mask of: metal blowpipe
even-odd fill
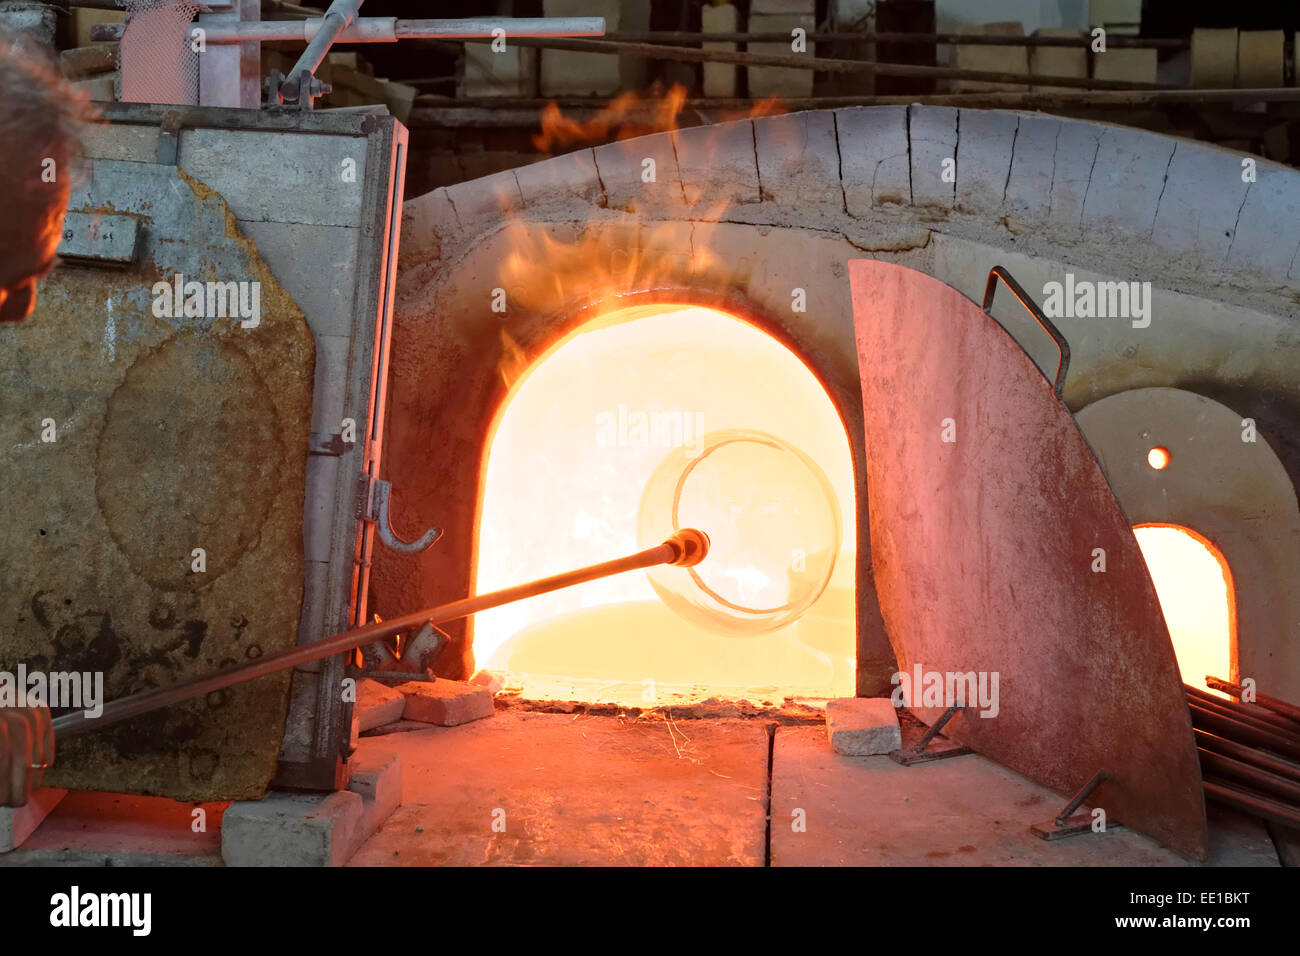
[[[634,554],[478,596],[474,596],[347,631],[309,644],[302,645],[223,671],[165,687],[150,689],[109,702],[98,717],[90,718],[82,711],[66,714],[52,721],[57,738],[91,731],[174,704],[262,676],[360,647],[424,625],[437,625],[509,603],[624,572],[666,564],[685,567],[697,565],[708,553],[710,543],[706,533],[693,529],[682,529],[659,545]]]

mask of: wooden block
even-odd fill
[[[1088,13],[1088,21],[1091,25],[1104,27],[1109,34],[1130,35],[1137,35],[1140,31],[1142,8],[1142,0],[1091,0]]]
[[[734,64],[706,63],[703,67],[703,92],[705,97],[735,97],[737,88],[737,69]],[[702,31],[708,33],[738,32],[739,16],[737,8],[731,4],[716,5],[706,5],[701,8]],[[723,42],[705,42],[702,47],[709,49],[735,51],[738,44]]]
[[[1158,60],[1157,51],[1153,49],[1127,49],[1110,48],[1104,53],[1096,53],[1093,58],[1093,77],[1097,79],[1147,83],[1155,83],[1157,79]]]
[[[373,77],[344,64],[336,62],[331,64],[331,77],[329,81],[333,89],[324,103],[328,107],[355,106],[378,104],[386,104],[387,93],[383,84]]]
[[[1190,86],[1198,88],[1229,88],[1234,86],[1237,72],[1238,30],[1234,29],[1197,29],[1193,31],[1191,42],[1191,73]]]
[[[66,78],[75,80],[91,78],[117,69],[116,47],[105,44],[64,50],[60,54],[60,70]]]
[[[18,808],[0,808],[0,854],[7,853],[22,845],[25,841],[54,809],[66,794],[66,790],[54,788],[37,788],[30,796],[26,805]]]
[[[1029,72],[1028,47],[1021,46],[956,45],[952,65],[960,69],[978,70],[1025,74]],[[1018,22],[1001,22],[979,25],[959,26],[956,32],[974,35],[1023,36],[1023,26]],[[1028,89],[1027,85],[1009,84],[967,80],[955,80],[951,86],[957,92]]]
[[[114,72],[100,75],[90,79],[74,81],[73,85],[84,92],[92,102],[114,102],[116,98],[116,82],[118,74]]]
[[[412,682],[401,685],[396,689],[406,697],[404,716],[407,720],[420,721],[441,726],[453,726],[492,716],[494,712],[493,694],[489,688],[468,683],[444,679],[431,682]]]
[[[1283,86],[1285,33],[1281,30],[1265,31],[1242,31],[1239,35],[1236,86],[1242,88],[1274,88]]]
[[[379,78],[378,82],[383,86],[385,97],[385,102],[390,112],[402,123],[407,123],[416,96],[418,92],[415,87],[402,83]]]
[[[493,52],[489,46],[481,44],[466,44],[465,49],[464,72],[457,86],[457,94],[461,97],[497,96],[518,97],[536,96],[538,51],[534,49],[508,45],[504,52]]]
[[[373,77],[373,66],[357,52],[332,52],[327,55],[327,59],[332,66],[338,66]]]
[[[1029,59],[1032,74],[1038,75],[1086,79],[1088,75],[1088,47],[1083,31],[1073,28],[1043,28],[1034,31],[1033,37],[1069,37],[1079,40],[1079,47],[1033,47],[1029,49]],[[1064,88],[1050,85],[1034,85],[1034,90],[1058,90]]]
[[[106,23],[125,23],[125,15],[124,11],[97,10],[74,7],[69,11],[72,21],[72,30],[75,37],[75,47],[93,46],[90,36],[91,28],[97,24]]]
[[[814,71],[768,66],[752,66],[746,68],[750,96],[755,97],[803,97],[812,96],[815,76]],[[815,33],[814,5],[810,2],[792,3],[786,6],[791,12],[762,13],[751,11],[747,29],[752,32],[791,34],[794,29],[801,28],[808,34]],[[749,52],[771,55],[791,55],[791,41],[753,42],[746,45]],[[778,11],[782,7],[775,0],[769,0],[768,6]],[[810,44],[807,48],[810,55],[815,49]]]
[[[568,95],[611,95],[621,88],[620,56],[611,54],[579,53],[556,50],[541,50],[540,80],[542,97]],[[547,17],[590,16],[604,16],[608,33],[620,30],[622,6],[619,0],[543,0],[543,15]]]

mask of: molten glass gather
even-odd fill
[[[752,635],[774,630],[797,619],[820,597],[829,581],[841,543],[841,518],[833,489],[823,472],[807,455],[775,436],[751,430],[733,429],[707,434],[696,449],[678,448],[668,454],[652,474],[643,493],[638,516],[638,543],[647,548],[684,527],[704,528],[712,543],[709,556],[696,568],[657,567],[648,572],[653,587],[664,603],[686,619],[733,635]]]

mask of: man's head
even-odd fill
[[[71,166],[78,153],[80,127],[91,115],[84,95],[66,82],[41,51],[0,38],[0,202],[5,206],[0,215],[0,322],[21,322],[34,310],[38,282],[54,268],[72,176]]]

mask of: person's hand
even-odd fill
[[[54,734],[50,712],[46,707],[0,707],[0,807],[20,807],[26,804],[32,790],[39,786],[45,768],[54,762]]]

